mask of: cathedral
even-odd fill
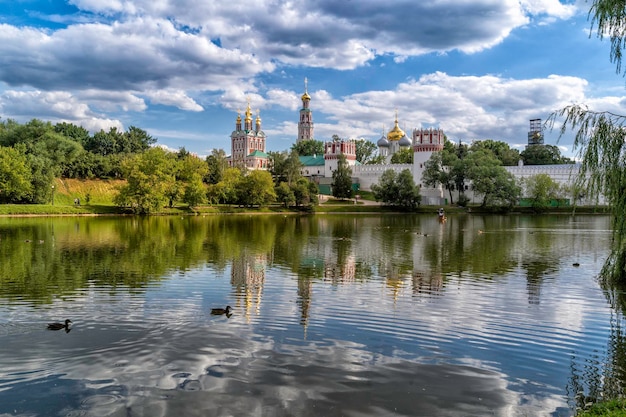
[[[317,183],[322,194],[331,194],[332,174],[337,168],[339,159],[344,155],[352,171],[353,190],[370,190],[372,185],[378,183],[383,173],[388,170],[393,170],[397,173],[408,169],[412,174],[415,183],[419,186],[423,204],[440,206],[448,204],[448,196],[441,187],[426,187],[422,182],[422,176],[426,163],[434,153],[443,150],[445,138],[442,129],[430,128],[413,129],[409,137],[399,126],[398,115],[396,110],[394,127],[376,142],[380,156],[384,156],[385,162],[381,164],[362,165],[356,159],[356,143],[355,139],[325,141],[323,155],[300,156],[302,175]],[[250,170],[260,169],[265,171],[269,166],[269,159],[266,150],[266,136],[261,127],[261,119],[258,111],[254,122],[249,100],[242,120],[240,111],[238,111],[234,130],[231,134],[231,155],[227,158],[230,167],[245,167]],[[519,180],[542,173],[546,174],[562,185],[570,185],[579,168],[578,164],[535,166],[524,166],[520,162],[519,166],[504,168]],[[311,97],[308,93],[308,83],[306,78],[304,92],[301,97],[302,105],[299,111],[298,131],[296,139],[296,143],[315,139],[314,132],[313,114],[310,107]],[[539,119],[532,119],[528,145],[544,143]],[[391,157],[402,149],[412,149],[414,161],[410,164],[391,164]],[[480,202],[479,197],[474,195],[471,184],[466,186],[465,194],[470,197],[472,203]]]
[[[245,166],[248,169],[267,169],[269,160],[266,150],[266,136],[261,127],[261,120],[259,112],[257,112],[254,128],[253,129],[252,114],[249,99],[248,101],[243,126],[240,112],[238,111],[235,127],[235,129],[231,134],[231,155],[227,158],[229,167]]]

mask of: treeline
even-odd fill
[[[176,152],[167,151],[155,145],[156,139],[140,128],[132,126],[122,132],[113,127],[107,132],[102,130],[92,135],[84,128],[68,123],[53,124],[34,119],[24,125],[12,120],[0,121],[0,203],[29,204],[49,204],[53,198],[55,178],[101,179],[125,179],[126,183],[114,199],[115,204],[137,213],[151,213],[181,202],[191,207],[206,203],[217,204],[235,204],[248,207],[266,205],[277,202],[286,206],[309,207],[317,202],[317,186],[301,176],[301,166],[297,152],[270,152],[270,170],[248,172],[244,166],[229,167],[225,152],[219,148],[203,159],[181,148]]]
[[[131,126],[125,133],[112,128],[107,132],[101,131],[92,135],[84,128],[68,123],[51,123],[34,119],[24,125],[11,120],[0,122],[0,203],[22,203],[39,204],[50,203],[53,181],[57,177],[90,179],[95,178],[122,178],[122,161],[130,155],[144,152],[157,141],[141,129]]]

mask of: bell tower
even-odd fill
[[[298,124],[298,132],[297,143],[307,140],[311,140],[314,139],[314,125],[313,121],[312,112],[309,107],[310,102],[311,98],[308,93],[308,81],[305,77],[305,91],[301,98],[302,102],[302,107],[299,112],[300,117]]]

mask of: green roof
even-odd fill
[[[249,157],[266,158],[268,158],[268,154],[264,152],[257,150],[256,150],[247,156]]]
[[[316,155],[312,156],[299,156],[299,159],[303,166],[307,167],[316,166],[323,166],[325,165],[324,156],[322,155]]]

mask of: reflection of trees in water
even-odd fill
[[[600,280],[605,294],[613,310],[610,322],[610,334],[605,356],[598,355],[586,359],[582,365],[576,362],[573,357],[570,367],[571,375],[566,388],[570,406],[583,409],[595,402],[615,398],[622,398],[626,393],[626,339],[624,315],[626,311],[626,287],[606,284],[605,280]]]

